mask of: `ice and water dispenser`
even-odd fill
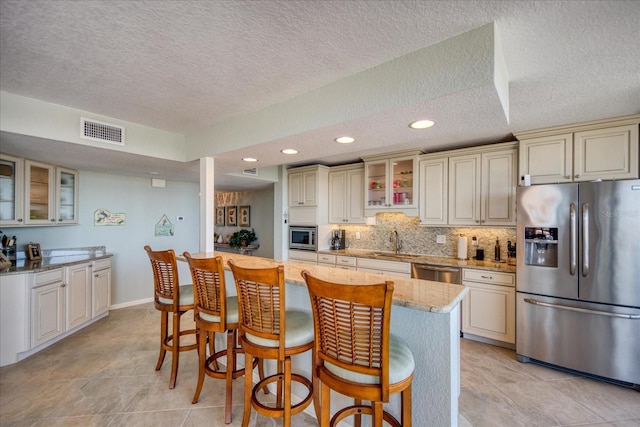
[[[558,267],[558,228],[530,227],[525,227],[524,232],[525,252],[524,250],[525,257],[524,261],[525,265],[548,267]]]

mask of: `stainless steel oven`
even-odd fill
[[[289,249],[317,251],[317,227],[311,226],[297,226],[291,225],[289,228]]]

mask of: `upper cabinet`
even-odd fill
[[[397,153],[392,153],[382,156],[363,157],[365,164],[365,216],[372,216],[380,212],[403,212],[408,216],[418,216],[419,197],[418,162],[420,152],[414,150]]]
[[[59,167],[35,161],[16,158],[3,154],[0,158],[0,225],[5,226],[34,226],[68,224],[78,224],[78,171]]]
[[[17,225],[24,225],[24,202],[23,198],[24,192],[24,159],[2,154],[0,154],[0,226]]]
[[[420,156],[420,222],[424,225],[436,225],[477,226],[481,225],[500,226],[515,226],[515,191],[517,184],[516,160],[517,156],[517,143],[503,143],[476,148],[447,151]]]
[[[289,223],[295,225],[312,225],[327,224],[328,202],[328,175],[329,167],[320,165],[294,168],[288,170],[288,191]]]
[[[520,141],[519,166],[521,176],[530,175],[532,184],[556,183],[580,181],[591,181],[597,179],[635,179],[639,177],[639,131],[640,115],[617,119],[593,122],[579,125],[565,126],[516,134]]]
[[[336,224],[365,224],[364,207],[364,168],[362,164],[356,165],[340,166],[331,168],[329,175],[329,223]]]

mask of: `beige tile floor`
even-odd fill
[[[197,373],[196,352],[182,353],[176,389],[167,388],[170,365],[170,354],[159,372],[154,371],[158,348],[159,313],[150,304],[111,311],[109,316],[17,364],[0,368],[0,426],[218,426],[223,426],[224,386],[222,381],[206,378],[199,403],[191,405]],[[513,351],[462,339],[462,387],[460,399],[460,426],[544,426],[592,425],[624,427],[640,426],[640,393],[635,391],[567,374],[539,366],[517,362]],[[241,379],[236,379],[234,393],[233,426],[241,425],[242,410],[241,399],[243,388]],[[295,427],[316,426],[315,419],[305,414],[299,414],[292,419]],[[253,416],[250,426],[278,426],[282,421]],[[418,396],[414,396],[414,404],[422,404]]]

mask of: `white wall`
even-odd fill
[[[112,304],[121,304],[153,297],[153,280],[148,258],[143,248],[147,243],[154,249],[174,249],[178,255],[185,251],[199,252],[199,187],[197,183],[167,181],[165,188],[151,188],[151,179],[95,173],[80,170],[79,185],[79,215],[80,225],[55,227],[9,228],[1,230],[7,234],[16,235],[21,247],[31,241],[41,244],[42,249],[106,246],[107,251],[112,254]],[[126,213],[126,224],[122,226],[94,226],[93,216],[96,209],[106,209],[113,213]],[[155,225],[165,214],[174,225],[175,235],[171,237],[155,237]],[[186,263],[179,263],[181,283],[191,283]],[[177,215],[184,215],[184,221],[176,222]]]

